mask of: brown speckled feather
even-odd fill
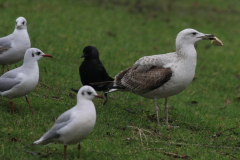
[[[151,67],[147,66],[143,69],[138,69],[143,66],[134,66],[129,68],[128,68],[119,73],[116,77],[116,85],[120,87],[122,89],[137,93],[137,94],[141,93],[145,93],[153,90],[158,88],[168,81],[169,81],[172,75],[172,70],[169,68],[167,68],[152,66]]]
[[[0,54],[4,52],[5,51],[6,51],[12,47],[5,48],[1,48],[0,46]]]

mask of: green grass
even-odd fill
[[[32,115],[30,110],[24,98],[13,99],[15,114],[13,114],[8,99],[0,97],[0,159],[63,159],[63,144],[52,144],[45,146],[30,146],[31,143],[39,138],[50,128],[59,115],[76,104],[76,95],[70,91],[71,87],[80,88],[81,84],[78,73],[78,68],[82,61],[81,56],[83,48],[88,45],[96,46],[100,53],[100,58],[108,72],[111,76],[115,76],[120,71],[130,66],[141,57],[148,55],[161,54],[175,51],[175,40],[177,33],[186,28],[193,28],[204,33],[214,34],[223,41],[224,47],[219,47],[209,43],[211,41],[202,41],[196,44],[198,55],[196,73],[196,79],[182,93],[169,98],[169,119],[172,126],[180,126],[169,130],[165,128],[157,129],[155,118],[151,119],[151,115],[155,114],[154,101],[129,93],[115,93],[109,94],[109,102],[103,107],[102,100],[94,99],[97,112],[97,122],[93,132],[82,142],[81,159],[131,159],[135,160],[172,159],[240,159],[239,98],[240,87],[239,83],[240,71],[239,36],[240,32],[239,1],[211,1],[203,0],[198,2],[186,1],[158,1],[154,0],[146,1],[110,1],[106,0],[90,1],[65,0],[54,1],[44,0],[40,1],[32,0],[1,0],[0,5],[1,18],[0,23],[0,38],[13,32],[15,19],[20,16],[24,16],[28,22],[28,32],[30,36],[32,47],[40,48],[43,52],[53,55],[53,59],[44,58],[39,61],[40,75],[39,83],[35,90],[28,95],[31,105],[38,115]],[[77,145],[68,145],[67,159],[77,159]],[[164,100],[158,100],[160,108],[160,121],[163,126],[165,120],[164,107]],[[140,137],[139,130],[127,126],[133,126],[147,130]],[[20,66],[22,61],[15,65]],[[190,103],[197,100],[196,104]]]

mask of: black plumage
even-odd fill
[[[109,81],[114,81],[114,79],[109,76],[99,58],[99,53],[96,47],[92,46],[88,46],[83,49],[83,54],[81,57],[81,58],[85,58],[79,68],[79,73],[81,81],[83,85],[87,85],[92,86],[95,90],[100,91],[104,91],[108,89],[108,85],[95,86],[90,83],[98,82]],[[107,93],[104,93],[106,99],[104,102],[105,105],[107,101]]]

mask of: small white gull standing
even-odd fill
[[[10,101],[13,113],[14,113],[14,111],[12,99],[18,97],[25,96],[30,108],[32,111],[34,113],[30,105],[27,95],[28,94],[35,89],[39,79],[39,73],[38,60],[39,60],[43,57],[52,57],[51,55],[45,54],[40,50],[36,48],[31,48],[26,51],[24,58],[24,61],[22,66],[13,70],[7,72],[0,77],[0,95],[9,99],[10,99]]]
[[[194,45],[197,41],[205,39],[213,40],[214,35],[201,33],[193,29],[185,29],[178,34],[176,40],[176,52],[158,55],[148,56],[143,57],[136,61],[133,67],[128,68],[122,71],[116,75],[114,82],[104,82],[109,84],[110,89],[107,93],[119,90],[131,92],[141,96],[155,100],[155,108],[157,116],[158,126],[159,124],[159,119],[158,112],[159,108],[156,101],[160,98],[165,98],[166,123],[168,124],[168,97],[175,95],[179,93],[185,89],[192,81],[195,74],[196,63],[197,55]],[[93,83],[96,85],[105,84],[104,83]]]
[[[13,33],[5,37],[0,38],[0,65],[3,65],[3,74],[4,72],[4,65],[7,65],[9,71],[9,65],[12,64],[16,63],[22,60],[27,49],[29,49],[31,45],[29,36],[27,30],[27,22],[25,18],[24,17],[20,17],[16,19],[16,24],[15,29]]]
[[[90,86],[84,86],[79,89],[77,96],[77,104],[72,108],[65,112],[61,115],[58,118],[51,129],[47,132],[38,140],[33,143],[33,144],[40,145],[45,145],[53,142],[62,143],[64,144],[64,157],[66,160],[66,151],[67,145],[71,144],[75,144],[79,143],[78,147],[79,151],[79,159],[80,157],[80,141],[84,139],[93,129],[95,125],[96,121],[96,112],[95,107],[92,101],[95,97],[99,98],[103,98],[102,96],[98,95],[94,89]]]

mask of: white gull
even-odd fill
[[[148,56],[143,57],[136,61],[133,67],[128,68],[122,71],[116,75],[114,82],[110,82],[94,83],[96,85],[104,84],[108,83],[110,90],[106,93],[120,90],[121,91],[126,91],[134,93],[143,97],[149,98],[155,100],[155,108],[157,116],[158,126],[159,124],[159,119],[158,112],[159,108],[156,101],[160,98],[165,98],[166,123],[168,124],[168,97],[175,95],[183,91],[192,81],[195,74],[196,63],[197,55],[194,45],[197,41],[205,39],[212,40],[215,35],[208,34],[204,34],[193,29],[186,29],[178,33],[176,40],[176,52],[158,55]]]
[[[38,60],[39,60],[43,57],[52,57],[51,55],[45,54],[40,50],[36,48],[30,48],[25,53],[23,65],[20,67],[7,72],[0,77],[0,95],[9,99],[10,99],[10,101],[13,113],[14,113],[14,111],[12,99],[18,97],[25,96],[31,110],[33,111],[28,100],[27,95],[28,94],[35,89],[39,79],[39,73]]]
[[[24,17],[20,17],[16,19],[16,24],[15,29],[13,33],[5,37],[0,38],[0,65],[3,65],[3,74],[4,72],[4,65],[7,65],[9,71],[9,65],[12,64],[16,63],[22,60],[27,49],[29,49],[31,45],[29,36],[27,30],[27,22],[25,18]]]
[[[72,108],[60,115],[54,124],[53,127],[38,140],[33,143],[34,144],[41,145],[45,145],[53,142],[62,143],[64,144],[64,157],[66,160],[66,151],[67,145],[79,143],[78,147],[79,151],[79,159],[80,157],[80,141],[84,139],[93,129],[95,125],[96,121],[96,112],[95,107],[92,101],[95,97],[100,98],[104,98],[99,95],[96,92],[91,86],[84,86],[79,89],[77,96],[77,104]]]

